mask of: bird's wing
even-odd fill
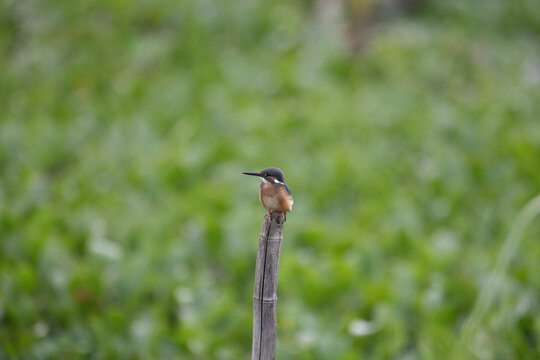
[[[287,187],[289,186],[283,183],[283,185],[282,185],[285,190],[287,193],[287,194],[291,196],[292,195],[289,187]]]

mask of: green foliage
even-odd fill
[[[30,1],[5,1],[0,12],[0,354],[0,359],[248,359],[251,345],[251,301],[257,238],[263,211],[257,200],[258,182],[239,173],[277,165],[284,170],[295,199],[294,211],[288,215],[281,258],[278,312],[278,359],[442,359],[451,351],[483,285],[493,269],[504,238],[518,210],[540,190],[540,13],[537,0],[424,2],[416,13],[392,17],[372,26],[369,39],[358,54],[349,54],[339,33],[315,16],[312,2],[194,1]],[[469,341],[471,358],[487,359],[535,358],[540,356],[539,226],[531,226],[478,333]]]

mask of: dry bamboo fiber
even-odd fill
[[[253,331],[252,360],[275,360],[276,334],[276,325],[277,287],[279,264],[280,250],[283,232],[283,216],[279,217],[279,224],[274,217],[267,214],[264,217],[260,235],[255,274],[253,305]]]

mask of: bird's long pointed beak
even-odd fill
[[[263,176],[258,172],[242,172],[242,174],[261,177]]]

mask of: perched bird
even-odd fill
[[[284,174],[282,170],[278,168],[268,168],[258,172],[243,172],[243,174],[260,177],[262,180],[260,187],[259,198],[264,208],[268,211],[269,215],[272,215],[272,212],[279,213],[284,215],[284,220],[286,220],[286,213],[292,210],[293,201],[289,187],[284,183]]]

